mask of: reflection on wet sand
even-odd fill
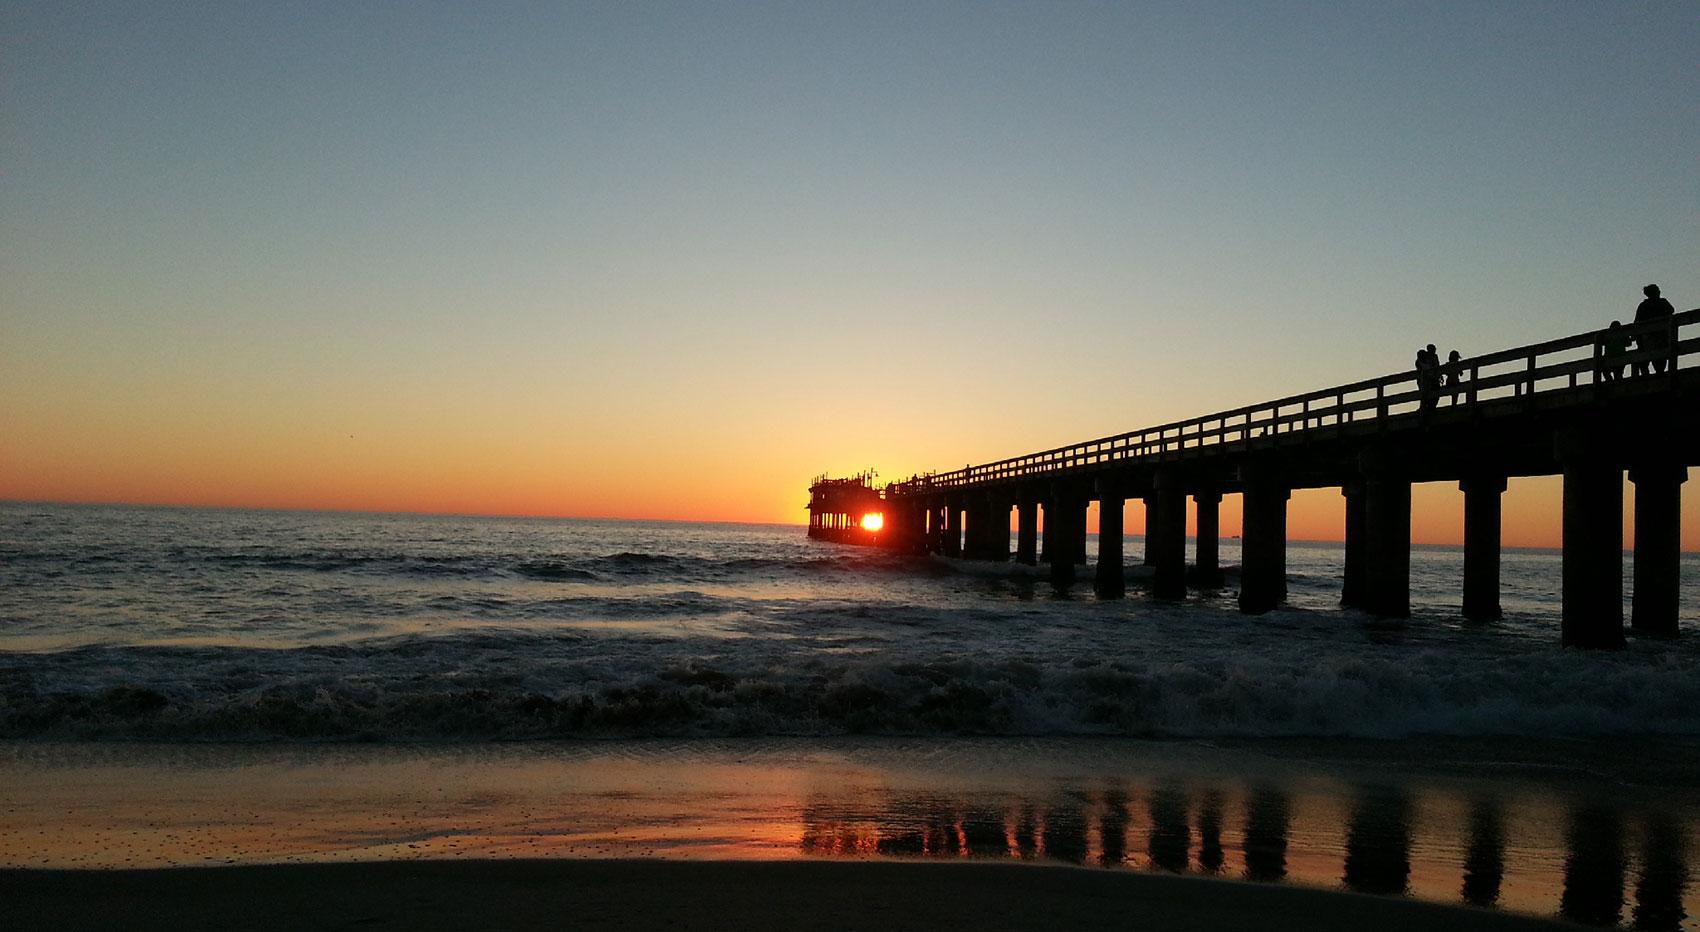
[[[1148,845],[1148,851],[1153,867],[1175,873],[1183,873],[1188,869],[1191,839],[1188,823],[1188,803],[1183,791],[1177,786],[1171,783],[1162,785],[1153,790],[1149,799],[1149,810],[1151,822]]]
[[[1122,864],[1126,857],[1126,841],[1127,829],[1131,819],[1128,807],[1128,798],[1125,792],[1119,789],[1112,789],[1105,794],[1103,812],[1100,818],[1100,833],[1101,863],[1107,866],[1117,866]]]
[[[1464,862],[1464,872],[1461,895],[1463,901],[1476,906],[1491,907],[1498,903],[1504,872],[1505,847],[1503,818],[1498,801],[1484,796],[1472,801],[1468,818],[1468,845]]]
[[[1407,893],[1411,868],[1410,859],[1412,803],[1405,792],[1385,787],[1365,787],[1359,789],[1351,814],[1346,840],[1343,881],[1348,888],[1359,892],[1390,895]]]
[[[1683,898],[1687,885],[1686,845],[1681,829],[1668,814],[1654,812],[1645,818],[1642,828],[1641,874],[1636,885],[1636,904],[1634,910],[1634,924],[1637,929],[1656,930],[1678,930],[1687,915],[1683,905]]]
[[[1290,789],[1268,782],[1238,788],[1158,780],[1143,788],[1120,781],[1100,790],[1065,785],[1049,791],[955,799],[929,794],[894,794],[855,814],[804,807],[801,852],[811,856],[861,856],[1017,858],[1185,873],[1224,874],[1237,860],[1247,881],[1332,885],[1370,894],[1437,896],[1437,890],[1456,890],[1459,901],[1476,906],[1553,912],[1578,923],[1611,926],[1623,919],[1631,846],[1635,847],[1634,928],[1670,932],[1684,928],[1689,888],[1688,823],[1660,811],[1629,819],[1622,808],[1591,801],[1541,810],[1539,819],[1522,822],[1525,832],[1563,821],[1562,872],[1537,859],[1517,862],[1514,824],[1497,794],[1479,793],[1460,798],[1455,816],[1422,818],[1425,803],[1408,788],[1368,783],[1349,790],[1346,810],[1298,806]],[[1420,834],[1428,854],[1420,884],[1414,859]],[[1308,839],[1294,861],[1295,825]],[[1508,889],[1507,876],[1521,870],[1520,884]],[[1338,847],[1317,841],[1332,836]]]
[[[1280,881],[1286,877],[1286,855],[1290,816],[1287,796],[1273,787],[1262,786],[1252,789],[1246,807],[1246,821],[1244,833],[1244,855],[1247,879],[1264,882]]]
[[[1566,829],[1567,856],[1565,861],[1563,890],[1560,902],[1560,914],[1569,920],[1594,925],[1616,925],[1623,905],[1626,868],[1623,825],[1620,814],[1608,806],[1588,801],[1571,810]]]
[[[1223,795],[1218,789],[1207,789],[1200,794],[1199,819],[1200,848],[1198,858],[1201,870],[1209,874],[1219,874],[1223,868],[1224,858],[1221,837]]]
[[[1071,793],[1045,813],[1042,836],[1044,855],[1049,858],[1069,863],[1080,864],[1085,862],[1088,854],[1086,817],[1083,808],[1083,799],[1076,794]]]

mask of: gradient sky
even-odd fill
[[[1572,333],[1632,315],[1642,285],[1657,281],[1680,310],[1700,305],[1700,10],[1692,3],[805,4],[91,3],[9,1],[0,23],[0,498],[800,522],[809,476],[872,467],[889,476],[956,467],[1397,370],[1427,341],[1471,354]],[[1507,542],[1556,542],[1556,482],[1513,487]],[[1419,489],[1418,539],[1448,540],[1456,491]],[[1339,496],[1294,498],[1294,536],[1326,536]],[[1689,492],[1684,541],[1700,547],[1700,496]]]

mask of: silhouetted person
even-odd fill
[[[1445,385],[1450,392],[1450,405],[1456,405],[1462,379],[1460,351],[1452,350],[1442,372]]]
[[[1270,882],[1283,880],[1286,875],[1285,855],[1287,851],[1290,816],[1288,799],[1281,791],[1267,787],[1260,787],[1252,791],[1247,801],[1246,824],[1244,835],[1244,848],[1247,878],[1254,881]]]
[[[1566,831],[1567,854],[1564,867],[1564,885],[1560,902],[1560,916],[1581,923],[1605,926],[1617,925],[1624,899],[1626,864],[1623,821],[1617,812],[1600,804],[1586,803],[1571,811]]]
[[[1649,284],[1643,290],[1645,298],[1637,307],[1634,323],[1638,324],[1669,319],[1674,313],[1674,306],[1661,296],[1660,289],[1656,284]],[[1663,374],[1667,360],[1663,352],[1669,348],[1669,335],[1662,329],[1657,329],[1652,332],[1640,334],[1637,338],[1637,347],[1643,351],[1655,354],[1650,361],[1652,371]],[[1649,361],[1638,361],[1635,365],[1636,375],[1645,374]]]
[[[1688,877],[1684,832],[1666,814],[1649,815],[1643,827],[1643,843],[1641,859],[1641,874],[1636,886],[1633,919],[1635,928],[1674,932],[1680,928],[1686,916],[1683,899]]]
[[[1201,844],[1199,858],[1200,867],[1208,873],[1218,873],[1224,864],[1224,854],[1221,843],[1222,811],[1222,794],[1216,790],[1208,790],[1202,794],[1199,807],[1198,824]]]
[[[1416,378],[1420,399],[1420,411],[1425,419],[1437,401],[1439,386],[1439,363],[1438,352],[1432,343],[1425,348],[1418,351],[1415,359]]]
[[[1622,331],[1622,324],[1614,319],[1610,325],[1605,336],[1601,339],[1601,355],[1596,367],[1597,378],[1603,382],[1617,381],[1621,379],[1629,346],[1629,339]]]
[[[1362,789],[1350,815],[1346,843],[1343,882],[1353,891],[1377,894],[1403,894],[1407,891],[1410,866],[1412,803],[1402,791],[1378,788]]]
[[[1484,798],[1473,802],[1468,817],[1469,840],[1465,856],[1462,895],[1464,901],[1476,906],[1491,907],[1497,903],[1504,872],[1504,838],[1503,817],[1496,800]]]
[[[1151,826],[1148,841],[1148,849],[1153,865],[1160,869],[1175,873],[1185,873],[1189,863],[1190,831],[1187,819],[1187,801],[1183,792],[1175,786],[1164,786],[1154,790],[1149,799]]]

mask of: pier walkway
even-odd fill
[[[1286,503],[1293,489],[1340,488],[1346,504],[1343,604],[1384,616],[1409,615],[1411,488],[1415,482],[1457,481],[1465,495],[1463,613],[1475,620],[1499,617],[1501,500],[1509,477],[1563,475],[1562,641],[1569,646],[1614,647],[1623,645],[1622,476],[1635,485],[1632,626],[1643,634],[1677,634],[1680,489],[1700,452],[1700,308],[1620,331],[1660,348],[1634,350],[1607,363],[1604,329],[1470,358],[1456,364],[1457,384],[1425,389],[1415,369],[874,488],[870,477],[816,481],[810,535],[977,560],[1010,560],[1010,510],[1016,510],[1015,561],[1049,564],[1054,583],[1069,586],[1085,561],[1088,504],[1100,502],[1099,560],[1092,577],[1100,598],[1124,594],[1122,504],[1138,497],[1146,503],[1145,561],[1153,566],[1153,595],[1184,600],[1190,588],[1219,587],[1219,506],[1224,494],[1244,497],[1239,607],[1250,614],[1270,610],[1285,598]],[[1197,506],[1196,546],[1190,565],[1186,551],[1186,497]],[[881,517],[860,522],[875,507]]]

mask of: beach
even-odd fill
[[[199,929],[397,928],[423,930],[561,928],[706,930],[887,928],[898,929],[1146,929],[1155,932],[1297,928],[1351,932],[1367,928],[1446,928],[1462,932],[1575,928],[1567,924],[1493,912],[1358,895],[1066,868],[973,865],[525,860],[508,862],[371,864],[101,872],[0,872],[7,928],[23,932],[64,932],[117,928],[165,932]]]

